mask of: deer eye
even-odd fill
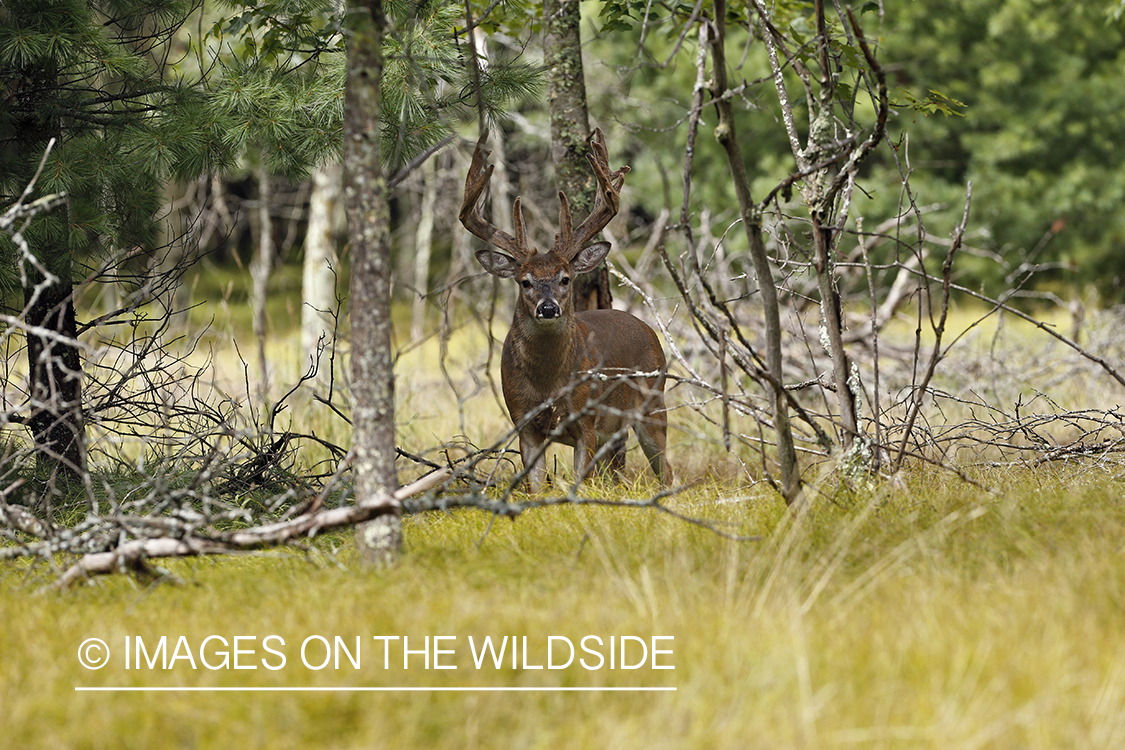
[[[532,283],[526,279],[522,281],[522,287],[525,289],[531,289],[532,287]]]
[[[570,281],[571,281],[569,277],[563,277],[560,281],[561,286],[565,287],[569,285]]]

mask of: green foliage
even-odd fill
[[[167,181],[229,171],[245,153],[262,158],[270,171],[299,179],[318,163],[340,156],[342,144],[344,60],[341,4],[330,0],[226,1],[227,14],[211,21],[207,34],[185,46],[171,41],[200,8],[193,0],[128,2],[124,0],[33,0],[0,10],[0,73],[10,105],[0,108],[0,204],[10,203],[29,181],[51,136],[59,139],[38,186],[39,193],[67,192],[67,210],[39,219],[26,234],[53,272],[70,275],[75,258],[103,255],[114,248],[151,248],[159,236],[155,220]],[[447,136],[476,106],[475,80],[460,36],[463,10],[458,4],[390,2],[384,111],[383,151],[389,168],[397,167]],[[508,106],[538,95],[542,72],[533,66],[501,58],[483,69],[480,104],[489,119],[496,120]],[[13,246],[6,237],[1,246],[0,290],[14,290],[19,284]],[[518,5],[509,5],[492,17],[513,20]]]
[[[60,0],[41,0],[8,5],[0,14],[0,78],[9,86],[8,105],[0,110],[0,204],[7,204],[27,186],[52,136],[58,140],[37,187],[39,194],[67,193],[67,207],[37,220],[26,233],[33,249],[52,271],[66,277],[73,274],[73,261],[77,255],[100,255],[114,248],[151,247],[157,235],[153,216],[162,202],[161,190],[167,180],[221,167],[230,161],[230,151],[222,147],[219,123],[208,113],[202,91],[196,82],[167,78],[155,49],[184,23],[196,7],[191,1],[143,2]],[[8,289],[15,285],[15,267],[5,262],[0,281]]]
[[[323,62],[290,69],[261,64],[260,60],[235,60],[223,64],[221,74],[211,83],[209,103],[213,117],[224,122],[223,145],[234,154],[258,149],[271,172],[299,178],[317,163],[340,153],[342,132],[344,67],[342,56],[336,55]]]
[[[480,28],[489,34],[500,33],[512,39],[525,39],[529,35],[540,35],[542,27],[541,3],[530,0],[502,0],[498,2],[479,0],[469,0],[474,20]]]
[[[641,0],[606,0],[600,5],[599,20],[602,32],[623,32],[635,29],[646,22],[655,26],[667,36],[674,38],[680,33],[685,22],[693,16],[694,3],[680,2],[657,5]],[[732,9],[732,13],[738,12]]]
[[[314,57],[325,51],[342,49],[342,39],[339,34],[341,4],[330,0],[282,0],[275,2],[263,2],[236,0],[221,0],[224,6],[238,13],[236,15],[220,17],[212,26],[208,37],[234,45],[231,50],[238,59],[255,58],[269,61],[288,60],[295,56]]]
[[[209,83],[218,113],[236,124],[230,142],[238,149],[261,147],[269,169],[298,178],[319,161],[339,156],[342,143],[344,64],[345,43],[341,30],[343,7],[323,0],[289,0],[261,3],[246,0],[225,0],[234,13],[213,23],[207,42],[221,70]],[[451,134],[458,123],[471,116],[476,105],[475,81],[463,36],[463,6],[455,3],[418,4],[400,1],[385,4],[389,28],[385,35],[383,92],[382,155],[389,170],[400,166]],[[541,70],[509,59],[492,60],[481,75],[481,105],[489,119],[497,119],[506,108],[540,94]],[[489,18],[513,20],[526,6],[507,4]]]
[[[395,28],[386,41],[383,96],[383,156],[385,163],[396,165],[409,160],[453,132],[454,125],[473,117],[477,106],[476,85],[469,48],[457,42],[465,10],[458,4],[434,3],[418,7],[406,4],[392,6],[392,20]],[[542,73],[540,67],[520,63],[511,58],[502,57],[489,61],[480,71],[480,104],[490,121],[498,120],[506,108],[539,97],[542,85]]]
[[[880,149],[864,166],[853,210],[871,225],[902,212],[902,170],[908,169],[913,192],[923,204],[942,206],[925,217],[930,236],[947,236],[962,212],[966,182],[973,180],[972,245],[982,252],[959,259],[960,282],[999,294],[1021,263],[1030,261],[1054,269],[1041,271],[1031,283],[1077,287],[1096,283],[1107,297],[1119,300],[1125,292],[1118,251],[1125,238],[1125,217],[1120,210],[1125,194],[1125,87],[1120,86],[1125,57],[1125,25],[1120,20],[1120,3],[1073,3],[1063,12],[1048,0],[1013,0],[988,4],[960,0],[916,0],[906,3],[863,4],[857,16],[888,75],[894,109],[888,125],[889,139],[899,150]],[[679,205],[675,177],[682,161],[686,114],[694,81],[695,32],[683,26],[694,5],[651,4],[609,0],[601,5],[602,38],[591,44],[591,55],[609,68],[629,71],[615,90],[591,90],[592,110],[630,125],[639,155],[630,180],[634,197],[655,212],[660,205]],[[731,83],[749,82],[737,109],[742,146],[756,196],[761,195],[794,170],[755,13],[750,22],[727,19],[728,48],[740,51]],[[794,62],[816,70],[812,2],[768,3],[773,23],[787,41],[787,71],[799,135],[804,139],[809,120]],[[856,77],[867,65],[832,11],[828,18],[843,113],[854,98],[860,123],[864,112]],[[732,216],[735,199],[728,184],[696,178],[694,209]],[[715,174],[718,154],[708,138],[699,138],[696,154],[696,175]],[[709,109],[702,112],[705,135],[713,117]],[[730,4],[745,16],[746,3]]]
[[[223,15],[213,22],[201,44],[202,52],[214,62],[205,82],[214,119],[226,123],[223,144],[237,154],[253,153],[263,159],[269,172],[300,179],[317,164],[340,156],[342,144],[344,65],[344,46],[341,32],[342,6],[330,0],[280,0],[273,2],[226,0],[221,5],[233,15]]]
[[[1061,265],[1041,280],[1077,285],[1096,283],[1115,300],[1125,292],[1117,258],[1125,230],[1120,204],[1125,197],[1125,156],[1119,147],[1125,140],[1125,90],[1120,83],[1125,61],[1125,28],[1107,20],[1103,3],[1074,3],[1063,12],[1046,0],[1009,0],[991,5],[958,0],[931,0],[898,5],[888,11],[882,56],[902,88],[932,106],[925,93],[935,89],[945,93],[936,110],[946,115],[944,97],[964,105],[967,118],[902,118],[892,126],[897,134],[910,132],[911,179],[916,190],[938,193],[960,190],[969,179],[974,183],[973,225],[990,232],[985,246],[1003,261],[971,259],[962,267],[995,292],[1007,283],[1004,277],[1046,240],[1050,240],[1033,260]]]
[[[924,98],[918,98],[912,91],[902,88],[899,92],[899,105],[903,103],[916,111],[926,115],[939,114],[950,116],[965,117],[966,113],[960,110],[966,107],[964,103],[951,98],[939,91],[930,89]]]

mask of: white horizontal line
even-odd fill
[[[268,687],[263,686],[237,687],[133,687],[119,686],[97,687],[83,687],[77,686],[73,689],[77,692],[675,692],[679,688],[673,687],[420,687],[408,686],[386,687]]]

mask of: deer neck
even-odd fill
[[[512,325],[513,353],[533,379],[551,389],[567,384],[583,358],[584,349],[584,328],[572,313],[564,316],[552,325],[545,325],[526,312],[518,311]]]

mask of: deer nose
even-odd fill
[[[553,319],[559,317],[562,311],[554,301],[547,300],[540,303],[537,310],[537,317],[543,319]]]

